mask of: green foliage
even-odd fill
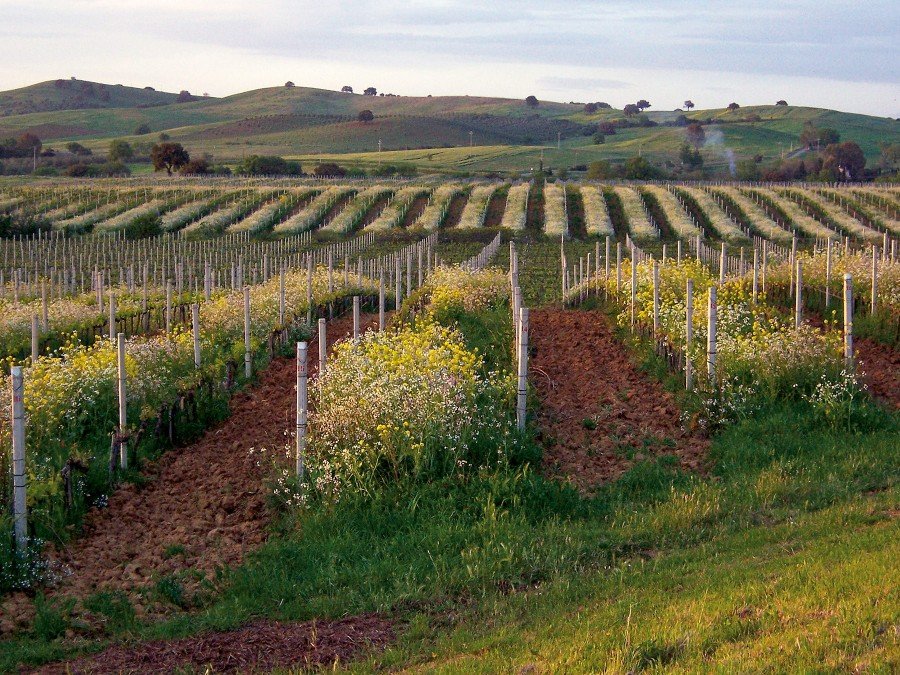
[[[69,626],[69,616],[74,605],[74,600],[61,601],[57,600],[48,600],[42,592],[38,592],[35,598],[35,617],[33,623],[33,630],[37,637],[45,641],[51,641],[63,635]]]
[[[162,234],[161,218],[154,213],[149,213],[137,217],[130,221],[123,229],[124,234],[127,239],[134,240],[148,238],[158,236]]]
[[[134,628],[137,624],[135,610],[125,593],[118,591],[108,592],[102,591],[93,594],[84,600],[84,606],[89,612],[102,617],[107,632],[115,634]]]
[[[113,162],[122,162],[130,160],[134,157],[134,151],[131,145],[127,142],[121,139],[117,139],[110,142],[108,152],[109,160]]]
[[[273,156],[250,155],[235,168],[235,173],[242,175],[254,175],[256,176],[267,175],[273,176],[278,175],[302,175],[302,166],[297,162],[286,160],[281,157]]]

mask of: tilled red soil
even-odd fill
[[[709,441],[691,435],[682,426],[679,411],[671,395],[655,380],[638,370],[624,346],[616,339],[606,316],[598,311],[543,309],[530,314],[530,340],[534,350],[530,365],[530,378],[536,388],[541,403],[538,418],[544,450],[544,464],[546,472],[565,478],[587,493],[601,483],[613,480],[628,470],[635,462],[661,455],[674,455],[685,470],[702,471]]]
[[[884,402],[895,409],[900,410],[900,351],[867,338],[854,340],[854,349],[858,370],[861,374],[862,381],[866,384],[872,396]]]
[[[34,672],[51,674],[62,673],[158,673],[178,671],[227,673],[267,672],[273,669],[294,667],[303,668],[327,667],[338,662],[347,662],[363,650],[382,649],[395,639],[392,622],[378,615],[371,614],[330,621],[320,620],[289,624],[270,622],[258,622],[233,631],[205,634],[185,639],[149,642],[134,646],[116,645],[96,655],[45,667]]]
[[[126,591],[140,618],[168,611],[172,606],[147,589],[164,576],[190,570],[190,575],[179,577],[188,600],[204,583],[214,581],[216,568],[239,564],[246,553],[265,541],[268,520],[262,472],[249,452],[250,447],[280,448],[290,441],[284,432],[294,426],[296,361],[290,358],[278,358],[261,374],[259,384],[235,395],[231,402],[231,416],[192,445],[168,451],[145,472],[149,480],[142,488],[127,483],[109,497],[107,508],[90,510],[81,536],[67,548],[54,554],[66,572],[53,595],[82,599],[99,590]],[[5,599],[0,614],[0,635],[28,623],[33,613],[33,600],[21,592]],[[330,321],[328,332],[329,346],[352,332],[352,315]],[[318,368],[315,341],[310,348],[309,368],[312,375]]]

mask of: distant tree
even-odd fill
[[[108,156],[110,161],[126,161],[132,159],[134,156],[134,151],[131,145],[125,141],[120,139],[116,139],[112,141],[111,140],[108,151]]]
[[[179,103],[189,102],[194,100],[194,98],[189,91],[185,90],[181,90],[176,98],[176,102]]]
[[[373,111],[366,109],[359,112],[357,117],[359,121],[365,123],[369,123],[373,121],[375,117]]]
[[[287,81],[284,86],[287,88],[291,88],[295,87],[295,86],[294,82],[290,81]]]
[[[322,163],[313,168],[313,175],[319,177],[342,177],[346,175],[346,170],[334,163]]]
[[[651,107],[651,105],[647,100],[643,99],[637,101],[636,105],[641,112],[650,107]]]
[[[896,170],[900,162],[900,143],[884,143],[881,147],[881,156],[880,161],[882,166],[887,169]]]
[[[364,91],[364,95],[369,96],[376,96],[377,94],[377,89],[374,87],[369,86],[371,87],[367,87]]]
[[[702,125],[696,122],[692,122],[685,129],[685,135],[686,139],[695,149],[699,149],[705,142],[705,132]]]
[[[19,136],[16,142],[17,144],[26,154],[31,155],[35,148],[39,153],[43,145],[41,139],[36,135],[30,132],[26,132]]]
[[[693,109],[696,105],[690,100],[685,100],[683,106],[683,107],[689,111]]]
[[[735,111],[739,109],[740,108],[739,104],[735,102],[731,102],[726,108],[730,111]]]
[[[144,90],[151,91],[155,91],[155,88],[151,86],[146,86],[145,85]]]
[[[605,137],[603,133],[598,132],[593,135],[592,140],[595,145],[604,144],[605,142]]]
[[[806,146],[810,149],[820,148],[840,142],[840,135],[835,129],[829,128],[820,128],[807,121],[804,125],[800,137],[800,143]]]
[[[829,144],[823,153],[823,170],[832,172],[839,180],[846,181],[859,180],[862,176],[866,161],[865,157],[859,145],[851,141],[840,143]]]
[[[784,100],[783,99],[776,102],[776,106],[786,106],[789,104]]]
[[[151,133],[151,129],[149,125],[144,123],[136,127],[134,131],[134,135],[142,135]]]
[[[611,104],[610,104],[606,102],[597,102],[597,105],[599,109],[610,109],[612,108]]]
[[[341,88],[341,92],[346,93],[353,93],[353,87],[349,85],[346,85]]]
[[[161,132],[158,136],[159,141],[164,142],[170,140],[170,135],[164,132]]]
[[[179,173],[183,175],[206,175],[211,173],[209,163],[206,158],[195,158],[197,159],[192,159],[179,168]]]
[[[640,110],[636,104],[626,104],[623,109],[623,113],[628,117],[634,116],[640,112]]]
[[[703,160],[702,156],[697,148],[692,148],[688,142],[681,145],[679,156],[683,166],[692,169],[702,168]]]
[[[660,172],[655,168],[642,156],[635,156],[626,160],[624,167],[624,179],[641,180],[651,179],[659,177]]]
[[[604,136],[615,135],[616,131],[615,123],[611,122],[602,122],[598,124],[598,132],[603,134]]]
[[[526,96],[525,103],[530,107],[538,107],[539,103],[538,99],[533,95]]]
[[[586,103],[584,106],[584,112],[587,114],[593,114],[597,112],[598,108],[597,103]]]
[[[601,161],[592,162],[587,168],[586,178],[592,180],[603,180],[615,177],[615,172],[611,164],[607,161]]]
[[[760,176],[759,166],[753,159],[746,159],[738,162],[736,166],[736,179],[743,181],[754,181],[759,180]]]
[[[272,156],[252,155],[242,161],[236,169],[237,173],[243,175],[298,175],[302,174],[302,169],[299,163],[286,160],[278,156]]]
[[[179,169],[190,161],[190,156],[180,143],[168,142],[164,142],[154,145],[151,151],[151,161],[155,171],[166,170],[168,175]]]
[[[66,144],[66,149],[71,153],[75,155],[82,156],[88,156],[92,155],[92,151],[88,148],[77,142],[70,142]]]

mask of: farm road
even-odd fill
[[[637,462],[664,455],[673,455],[684,470],[701,471],[709,442],[684,431],[675,399],[656,380],[638,370],[624,345],[616,338],[607,317],[600,311],[548,309],[532,310],[530,317],[530,338],[533,349],[529,377],[536,388],[541,403],[538,418],[544,452],[544,468],[550,475],[558,475],[586,491],[618,477]]]
[[[294,358],[277,358],[260,374],[259,383],[233,396],[230,417],[191,445],[166,451],[144,474],[151,480],[141,487],[126,483],[109,497],[108,508],[92,510],[87,516],[83,534],[55,556],[68,571],[52,594],[82,599],[100,590],[127,592],[140,619],[167,611],[172,606],[160,600],[159,594],[142,592],[164,577],[189,570],[191,574],[180,577],[186,600],[207,581],[214,581],[216,567],[238,565],[246,553],[264,543],[269,516],[266,509],[262,472],[248,448],[280,448],[292,441],[284,432],[294,427],[296,362]],[[0,634],[30,621],[34,611],[32,599],[21,592],[8,597],[0,609]],[[352,315],[330,321],[328,328],[328,346],[352,333]],[[310,344],[310,374],[317,372],[317,341]],[[373,324],[372,316],[362,316],[363,327]]]

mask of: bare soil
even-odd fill
[[[504,189],[495,191],[488,203],[486,210],[484,222],[484,227],[489,228],[496,228],[500,227],[505,210],[508,193],[508,189]]]
[[[415,198],[410,206],[401,223],[401,227],[408,228],[412,226],[423,212],[428,203],[429,195],[427,194],[422,194]]]
[[[381,650],[395,639],[393,623],[382,616],[369,614],[332,621],[317,620],[300,623],[257,622],[233,631],[211,633],[178,640],[149,642],[132,646],[116,645],[98,654],[64,663],[53,664],[32,672],[51,674],[86,673],[98,674],[113,673],[211,672],[226,673],[268,672],[273,669],[293,667],[307,669],[330,667],[337,663],[345,663],[367,650]]]
[[[458,225],[464,208],[469,196],[468,193],[461,193],[453,196],[448,206],[448,213],[442,228],[452,228]]]
[[[619,477],[637,462],[665,455],[674,455],[682,469],[703,472],[709,441],[685,431],[674,398],[655,380],[638,369],[625,347],[615,336],[606,316],[600,311],[542,309],[531,312],[530,338],[533,351],[529,376],[536,388],[541,404],[538,415],[546,472],[569,481],[585,492],[591,492],[596,486]]]
[[[896,410],[900,410],[900,351],[870,339],[854,339],[854,347],[858,371],[873,397]]]

